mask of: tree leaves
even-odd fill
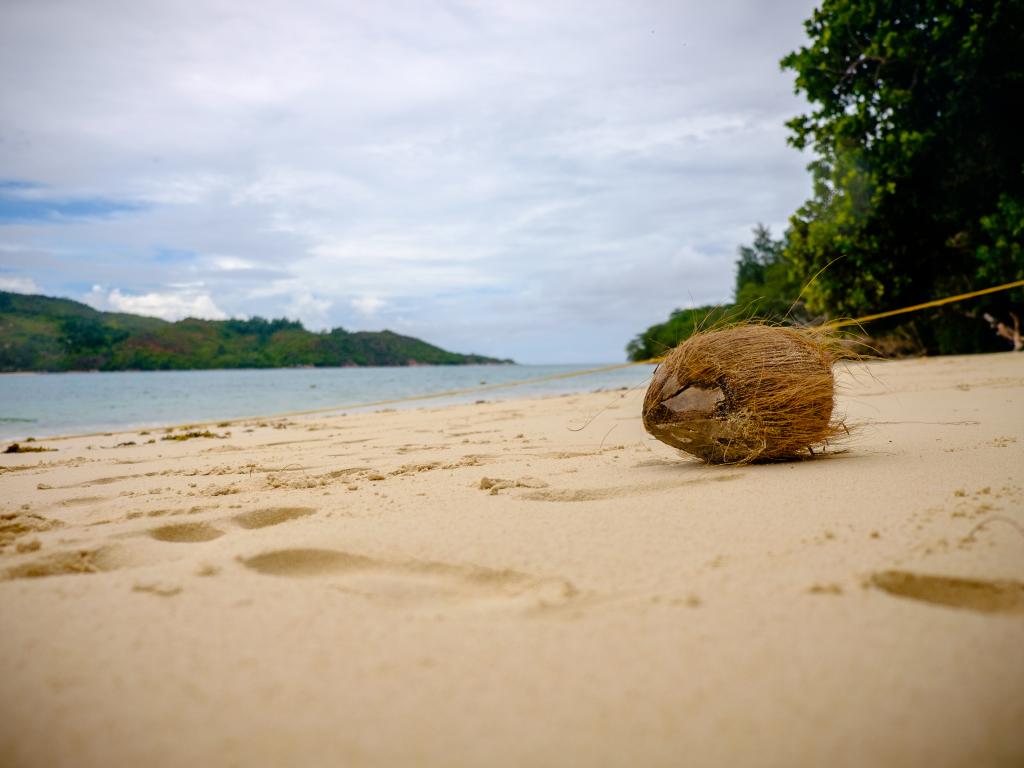
[[[915,3],[826,0],[805,24],[810,43],[782,59],[782,67],[796,72],[796,90],[806,96],[813,110],[788,121],[791,145],[815,152],[810,168],[815,194],[793,215],[785,255],[796,272],[808,278],[824,269],[808,293],[809,308],[841,316],[880,311],[1014,278],[1022,270],[1020,201],[1024,199],[1024,141],[1009,108],[1024,92],[1024,3],[993,0],[978,2],[924,0]],[[949,340],[933,351],[958,351],[954,334],[935,334]],[[1010,296],[991,298],[990,306],[1010,301]]]

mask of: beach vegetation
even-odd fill
[[[814,153],[809,168],[815,193],[791,216],[785,255],[795,273],[807,279],[821,271],[804,295],[811,311],[851,317],[883,311],[1024,278],[1021,236],[1024,225],[1024,152],[1019,120],[1007,106],[1018,101],[1024,85],[1024,61],[1019,52],[1024,33],[1024,4],[997,0],[904,3],[861,0],[825,0],[805,24],[809,43],[782,59],[782,66],[796,74],[796,89],[810,102],[811,110],[788,121],[791,146]],[[881,324],[880,329],[910,322],[927,352],[970,352],[1003,347],[980,316],[981,311],[1004,315],[1024,299],[1020,290]]]
[[[164,435],[161,439],[165,441],[182,441],[199,438],[223,439],[229,436],[229,433],[222,434],[218,434],[208,430],[197,430],[196,429],[174,433]]]
[[[793,301],[800,289],[785,255],[785,239],[773,239],[769,227],[759,223],[753,230],[753,238],[750,244],[740,246],[737,251],[735,287],[733,301],[727,304],[702,306],[674,310],[666,321],[653,325],[629,342],[626,349],[630,360],[639,361],[660,357],[699,331],[754,319],[780,322],[788,318],[806,321],[806,311],[803,303]]]
[[[57,449],[36,445],[25,445],[16,442],[8,445],[3,452],[4,454],[27,453],[51,452]]]
[[[26,371],[141,370],[181,370],[188,369],[373,366],[488,364],[512,362],[478,355],[452,353],[418,339],[389,332],[350,332],[338,327],[326,332],[310,332],[297,321],[282,318],[270,320],[258,317],[217,321],[188,318],[177,322],[120,313],[105,313],[71,300],[0,292],[0,372]]]
[[[627,348],[631,359],[649,358],[718,314],[734,318],[750,312],[761,318],[804,322],[872,314],[1024,279],[1024,147],[1019,120],[1007,106],[1017,102],[1024,87],[1024,61],[1019,52],[1024,34],[1024,3],[1001,0],[902,3],[865,0],[824,0],[805,23],[807,43],[781,59],[781,66],[795,75],[795,90],[808,101],[809,111],[787,121],[790,145],[809,154],[812,195],[792,215],[780,241],[759,225],[752,244],[740,248],[734,305],[673,312],[669,320],[639,335]],[[921,353],[963,353],[1006,349],[1008,338],[1019,348],[1024,289],[1013,290],[875,322],[866,330],[879,348],[891,347]]]

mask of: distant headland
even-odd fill
[[[76,301],[61,298],[0,292],[0,372],[31,372],[218,369],[247,368],[504,364],[514,361],[450,352],[416,338],[389,332],[350,332],[338,327],[326,332],[309,332],[300,322],[284,319],[267,320],[259,317],[216,321],[188,318],[175,322],[130,314],[102,312]]]

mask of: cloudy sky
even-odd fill
[[[786,146],[783,121],[804,109],[777,60],[803,42],[810,0],[629,2],[504,0],[500,2],[325,0],[205,0],[201,3],[143,0],[4,0],[0,5],[0,289],[71,297],[102,308],[167,317],[289,316],[313,328],[394,329],[452,349],[536,362],[620,361],[627,340],[677,307],[730,300],[736,248],[759,220],[780,233],[788,216],[810,193],[805,156]]]

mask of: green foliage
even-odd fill
[[[779,261],[783,245],[781,241],[772,240],[770,230],[762,224],[758,224],[754,229],[755,240],[751,246],[740,246],[738,252],[740,257],[736,263],[736,288],[737,294],[745,285],[763,285],[765,281],[765,274],[768,266]]]
[[[770,230],[761,223],[753,229],[754,239],[750,246],[740,246],[738,252],[740,257],[736,263],[735,305],[744,316],[757,317],[761,319],[778,321],[787,317],[803,319],[803,306],[794,303],[800,292],[800,282],[794,279],[792,266],[785,257],[785,239],[775,240],[771,238]]]
[[[978,275],[989,282],[1024,280],[1024,198],[1001,195],[995,212],[982,218],[980,223],[984,238],[977,250],[977,257],[979,262]]]
[[[268,320],[258,316],[254,316],[248,320],[234,319],[225,321],[224,330],[230,333],[238,335],[253,335],[266,338],[281,330],[291,329],[296,330],[302,330],[302,325],[297,321],[291,321],[284,318]]]
[[[813,150],[817,158],[810,164],[815,195],[792,216],[785,256],[796,273],[807,278],[823,270],[806,295],[810,310],[852,316],[889,309],[1014,279],[1022,273],[1021,239],[1024,151],[1020,125],[1008,106],[1019,101],[1024,88],[1024,58],[1019,54],[1024,33],[1024,6],[1021,2],[925,0],[916,3],[825,0],[806,25],[810,44],[784,57],[781,65],[796,72],[796,87],[813,104],[813,110],[788,122],[793,147]],[[914,321],[927,349],[944,353],[986,347],[977,336],[991,336],[981,323],[961,324],[955,311],[941,311]],[[972,306],[971,311],[1003,305],[1013,297],[1003,295]]]
[[[455,364],[507,362],[481,356],[451,353],[417,339],[388,332],[348,333],[339,327],[327,333],[311,333],[296,321],[255,317],[248,320],[208,321],[189,318],[175,323],[124,314],[99,312],[83,304],[67,300],[0,292],[0,371],[131,370],[150,370],[368,365]]]
[[[112,355],[114,346],[128,337],[130,332],[109,325],[94,317],[69,316],[62,319],[59,324],[60,332],[60,343],[64,350],[68,368],[79,369],[90,369],[102,367]]]
[[[703,306],[690,309],[677,309],[671,313],[670,317],[666,322],[653,325],[628,343],[626,350],[630,361],[643,361],[658,357],[669,351],[698,330],[709,328],[737,318],[732,316],[733,308],[729,306]]]
[[[710,329],[723,324],[751,319],[772,320],[776,321],[795,316],[801,308],[794,305],[794,299],[799,293],[799,285],[791,276],[790,266],[784,257],[785,241],[772,239],[770,229],[759,223],[753,230],[754,238],[752,244],[739,247],[736,274],[735,303],[731,305],[705,306],[686,310],[676,309],[667,321],[652,326],[627,344],[627,354],[630,360],[639,361],[651,359],[662,355],[699,330]]]

